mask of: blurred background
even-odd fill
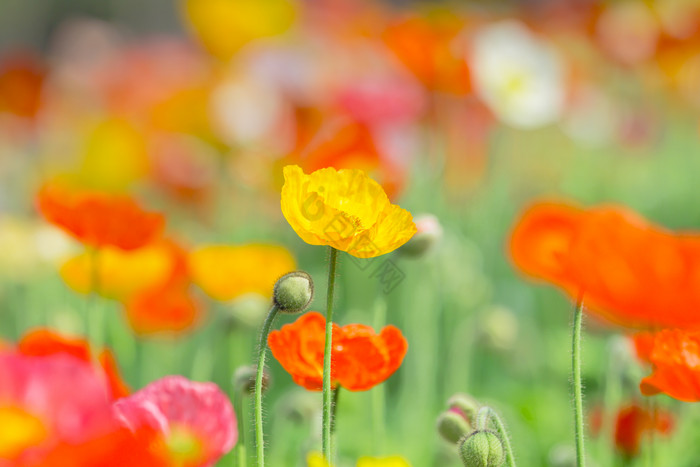
[[[334,0],[41,1],[0,0],[0,338],[12,342],[34,327],[49,327],[74,336],[88,333],[88,314],[97,306],[105,321],[104,342],[114,350],[125,380],[135,389],[169,373],[215,382],[230,393],[233,369],[252,362],[257,335],[269,303],[272,283],[289,269],[306,269],[325,290],[326,250],[302,243],[279,211],[283,166],[296,163],[309,172],[326,166],[362,168],[383,186],[392,201],[411,211],[428,240],[416,251],[399,250],[384,259],[399,271],[398,280],[388,285],[374,268],[342,255],[336,319],[341,324],[397,325],[409,341],[409,352],[400,370],[382,386],[363,393],[342,393],[338,409],[338,466],[351,466],[362,456],[400,454],[416,467],[461,465],[454,446],[441,439],[434,427],[451,394],[467,393],[499,410],[508,425],[519,466],[573,466],[573,429],[569,391],[570,303],[560,292],[517,275],[508,258],[508,235],[521,209],[537,198],[567,199],[582,204],[621,203],[670,229],[698,230],[700,221],[700,2],[692,0],[433,2]],[[587,320],[583,370],[591,465],[699,466],[698,408],[660,397],[658,403],[673,419],[672,431],[629,429],[653,440],[636,450],[620,444],[612,425],[620,408],[644,404],[636,384],[645,371],[635,360],[623,331],[593,318]],[[81,244],[47,223],[36,210],[37,193],[47,184],[135,197],[144,208],[166,214],[166,237],[187,265],[187,294],[184,301],[154,292],[175,266],[171,250],[160,243],[130,254],[105,252],[101,299],[89,301],[88,273]],[[270,466],[306,465],[306,453],[320,449],[320,393],[305,392],[270,358],[271,386],[265,398]],[[249,398],[236,401],[238,420],[253,453]],[[322,310],[326,294],[319,292],[311,309]],[[383,407],[387,424],[377,422],[377,407]],[[212,255],[211,245],[229,247]],[[230,454],[219,465],[235,465]]]

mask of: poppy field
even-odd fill
[[[354,0],[202,0],[106,2],[0,2],[0,467],[667,467],[700,467],[700,190],[700,4],[693,0],[426,2]]]

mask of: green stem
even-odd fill
[[[247,467],[246,437],[246,428],[245,424],[246,416],[244,408],[245,391],[238,388],[234,388],[234,398],[235,402],[234,406],[240,415],[239,419],[240,421],[239,432],[239,436],[236,447],[236,461],[235,465],[238,467]]]
[[[488,406],[485,406],[480,408],[477,414],[475,425],[477,430],[483,430],[488,428],[489,422],[492,423],[502,442],[505,452],[505,465],[509,467],[515,467],[515,462],[509,436],[504,424],[496,412]]]
[[[327,462],[331,464],[331,438],[332,412],[331,369],[332,335],[332,327],[333,299],[336,275],[337,259],[337,255],[338,251],[332,247],[330,247],[326,317],[325,341],[324,358],[323,383],[322,387],[323,391],[323,408],[322,441],[323,455]]]
[[[255,432],[256,440],[257,462],[258,467],[264,467],[264,447],[263,428],[262,405],[262,386],[263,376],[267,346],[267,338],[275,318],[279,310],[277,306],[273,305],[268,314],[263,326],[261,333],[258,351],[258,359],[255,388]]]
[[[573,331],[572,338],[572,378],[574,389],[575,436],[577,466],[581,467],[585,466],[584,434],[583,408],[581,370],[581,337],[583,313],[583,299],[581,294],[577,301],[574,313]]]
[[[385,441],[385,386],[381,384],[373,388],[371,392],[372,410],[372,424],[373,434],[374,454],[379,455],[383,454]],[[385,325],[387,306],[385,299],[381,296],[376,297],[374,309],[374,325],[376,330],[380,330]]]

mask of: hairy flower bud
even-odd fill
[[[451,443],[455,444],[470,431],[471,427],[469,422],[460,412],[450,410],[441,413],[437,420],[437,429],[442,438]]]
[[[443,235],[443,229],[439,221],[434,215],[427,214],[418,216],[413,220],[418,230],[408,242],[398,249],[397,252],[406,257],[415,258],[421,257],[428,253],[441,239]]]
[[[274,287],[273,297],[274,303],[280,312],[293,314],[304,311],[310,304],[313,298],[314,287],[312,278],[309,274],[303,271],[295,271],[282,276],[276,283]]]
[[[239,391],[243,394],[253,394],[255,389],[256,367],[252,365],[246,365],[238,368],[235,371],[232,378],[232,383],[236,391]],[[266,367],[263,371],[262,388],[263,393],[267,390],[270,385],[270,373]]]
[[[460,443],[459,450],[460,456],[465,467],[498,467],[502,466],[505,460],[505,454],[502,442],[500,438],[495,432],[487,430],[476,431],[466,436]]]
[[[472,425],[480,406],[478,401],[470,395],[462,393],[456,393],[448,399],[447,404],[450,410],[458,412]]]

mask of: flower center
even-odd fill
[[[35,446],[45,439],[47,435],[47,431],[42,422],[39,418],[18,407],[6,406],[0,406],[0,458],[14,458],[30,447]]]
[[[191,465],[193,461],[201,459],[203,452],[203,447],[201,442],[196,435],[186,428],[177,426],[171,428],[170,434],[167,439],[166,443],[175,466],[180,466]]]

